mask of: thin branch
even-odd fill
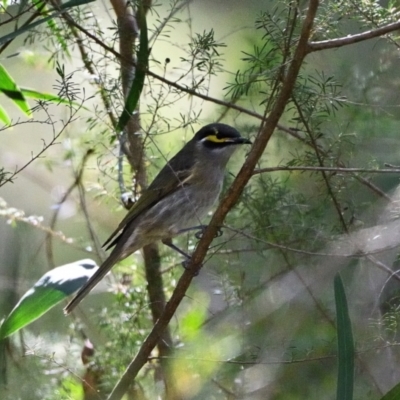
[[[365,20],[371,23],[374,29],[375,29],[379,28],[379,24],[376,22],[376,18],[368,13],[363,7],[360,7],[359,1],[350,0],[349,2],[357,13],[362,16]],[[396,41],[396,40],[389,36],[387,38],[389,42],[398,48],[399,48],[399,45]],[[399,14],[397,11],[397,18]]]
[[[298,113],[300,119],[305,128],[308,135],[318,161],[320,167],[323,167],[323,155],[325,155],[325,152],[321,150],[317,144],[312,130],[296,98],[293,96],[292,98]],[[341,206],[334,192],[330,181],[325,171],[321,170],[321,174],[326,186],[329,195],[332,201],[340,222],[345,233],[348,233],[348,228],[344,218]]]
[[[103,260],[105,259],[105,253],[100,242],[98,237],[93,228],[92,222],[93,218],[90,218],[85,193],[85,189],[83,185],[81,180],[79,180],[77,185],[79,193],[81,209],[83,214],[85,218],[86,226],[91,240],[93,244],[95,254],[97,255],[98,259]]]
[[[373,263],[375,265],[380,269],[385,272],[391,277],[393,277],[398,281],[400,281],[400,277],[398,273],[394,272],[393,269],[388,266],[371,255],[367,257],[369,261]]]
[[[83,174],[85,165],[89,156],[93,152],[89,150],[84,156],[82,160],[81,165],[78,170],[75,174],[75,179],[65,192],[61,199],[57,203],[52,217],[51,218],[49,225],[50,230],[53,231],[62,205],[68,198],[71,194],[77,185],[78,186],[81,181]],[[51,268],[54,268],[55,266],[53,251],[52,246],[52,240],[53,236],[51,233],[47,233],[45,241],[46,252],[47,256],[48,262]]]
[[[6,218],[11,223],[14,221],[23,222],[57,238],[66,244],[70,245],[79,250],[92,254],[92,252],[87,250],[85,247],[79,246],[74,244],[74,239],[66,236],[60,231],[53,231],[50,227],[42,225],[43,218],[40,216],[25,216],[24,211],[13,208],[9,208],[4,200],[0,196],[0,215]]]
[[[85,67],[90,74],[94,76],[96,73],[95,66],[93,61],[89,54],[86,50],[82,39],[77,28],[74,20],[68,12],[64,12],[66,13],[61,14],[70,29],[72,34],[75,38],[82,61]],[[97,83],[104,108],[107,114],[113,127],[115,128],[117,120],[112,110],[112,105],[109,97],[106,91],[102,82]],[[51,3],[56,7],[55,0]],[[86,30],[85,34],[88,32]]]
[[[348,168],[334,167],[300,166],[279,166],[277,167],[268,167],[254,170],[252,175],[255,175],[267,172],[286,171],[311,171],[318,172],[322,171],[326,172],[345,173],[384,173],[382,174],[400,173],[400,169],[396,168],[390,169],[379,169],[357,168]]]
[[[353,258],[358,259],[367,257],[381,253],[386,251],[396,249],[400,247],[400,243],[398,243],[374,250],[366,252],[361,250],[357,252],[348,253],[318,252],[314,252],[296,248],[292,247],[282,244],[270,242],[259,238],[255,236],[238,229],[228,226],[224,225],[221,227],[228,229],[233,232],[237,233],[251,240],[267,245],[268,247],[264,249],[250,249],[250,251],[263,251],[270,250],[275,248],[291,252],[308,256],[318,257],[341,258]],[[231,254],[237,252],[244,251],[239,249],[238,250],[223,250],[214,252],[213,254]],[[400,275],[398,276],[399,280],[400,280]],[[385,272],[389,272],[386,269]]]
[[[178,0],[173,6],[170,11],[170,12],[163,20],[160,25],[156,27],[152,35],[149,39],[149,44],[154,42],[158,36],[165,27],[171,20],[175,15],[185,7],[194,0]],[[176,6],[176,4],[180,1],[180,4]]]
[[[355,175],[355,178],[361,183],[365,186],[369,188],[379,196],[384,199],[391,203],[392,199],[392,198],[381,189],[371,182],[365,178],[361,176]],[[339,165],[344,165],[341,163],[339,163]]]
[[[337,358],[337,354],[327,355],[323,356],[302,358],[286,360],[271,360],[267,361],[251,360],[244,359],[242,360],[226,360],[206,358],[192,357],[176,357],[172,358],[180,361],[184,360],[189,363],[191,361],[199,361],[203,362],[224,364],[243,365],[289,365],[303,363],[314,362],[318,362]],[[384,349],[395,347],[399,347],[400,343],[388,343],[381,346],[377,346],[356,351],[355,354],[359,355],[374,351],[380,352]],[[149,361],[155,360],[159,360],[161,357],[153,356],[154,357],[149,357]]]
[[[21,28],[28,26],[28,25],[41,15],[43,10],[47,3],[43,2],[35,11],[21,26]],[[14,40],[16,38],[12,38],[5,42],[0,48],[0,54],[2,54]],[[25,12],[17,15],[18,19],[22,16]],[[9,20],[5,22],[9,22]]]
[[[235,394],[235,393],[224,386],[219,382],[215,379],[212,379],[212,382],[227,396],[226,399],[229,400],[234,399],[238,399],[239,397],[239,396]]]
[[[333,39],[313,42],[309,42],[308,47],[308,51],[309,53],[317,51],[329,49],[336,48],[364,41],[373,38],[382,36],[390,33],[400,29],[400,21],[393,23],[389,24],[376,29],[371,30],[358,34],[350,35],[340,38]]]
[[[51,140],[47,143],[43,140],[43,148],[39,152],[32,156],[30,161],[29,161],[21,167],[16,169],[12,174],[0,182],[0,187],[7,183],[11,183],[14,178],[25,169],[33,162],[38,159],[53,145],[57,144],[57,140],[65,130],[69,124],[75,122],[75,116],[81,108],[83,102],[82,100],[82,104],[76,109],[70,109],[73,111],[58,133],[56,133],[53,127],[53,136]],[[40,109],[46,112],[45,106],[39,102],[41,106]],[[51,125],[54,127],[55,122],[51,121]],[[49,119],[50,121],[50,116],[48,113]]]

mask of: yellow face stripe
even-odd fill
[[[231,138],[219,138],[215,135],[217,134],[212,134],[207,136],[202,140],[209,141],[215,143],[221,143],[230,142],[231,140]]]

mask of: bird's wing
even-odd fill
[[[148,188],[148,189],[144,191],[139,199],[131,208],[128,213],[118,226],[117,228],[110,236],[103,245],[108,249],[116,244],[119,237],[119,233],[128,225],[137,218],[140,214],[149,209],[156,204],[162,199],[184,185],[190,180],[192,172],[190,166],[193,165],[193,161],[191,157],[188,157],[188,163],[182,163],[182,158],[180,158],[179,153],[169,161],[159,173]]]

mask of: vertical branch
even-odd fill
[[[119,39],[121,70],[121,79],[124,98],[128,96],[135,74],[134,49],[139,33],[139,29],[136,16],[130,4],[124,0],[111,0],[117,19]],[[134,176],[132,182],[135,190],[145,188],[147,184],[146,172],[144,162],[144,141],[139,133],[141,129],[139,110],[136,110],[127,123],[119,139],[122,151],[127,157]],[[154,323],[159,319],[164,310],[166,302],[163,282],[161,274],[161,265],[159,252],[157,244],[152,244],[144,247],[143,251],[146,276],[148,284],[147,289],[149,297],[151,310]],[[169,372],[168,364],[168,356],[172,348],[172,339],[169,330],[165,330],[159,338],[157,345],[161,360],[161,374],[165,383],[168,398],[177,399],[175,392],[173,380]],[[143,0],[142,5],[146,13],[152,3],[147,0]]]
[[[135,75],[135,67],[134,52],[135,46],[139,33],[139,29],[134,11],[129,3],[124,0],[110,0],[117,17],[117,21],[119,41],[119,47],[121,71],[121,76],[122,90],[125,98],[127,97]],[[144,146],[140,134],[140,115],[137,109],[129,120],[122,134],[119,139],[122,151],[124,152],[135,175],[134,186],[146,187],[147,181],[144,165]]]

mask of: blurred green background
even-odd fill
[[[354,399],[378,399],[400,380],[397,347],[397,283],[377,264],[396,270],[398,174],[361,174],[369,186],[349,174],[328,174],[340,208],[340,214],[351,235],[348,239],[321,174],[297,172],[272,172],[254,176],[234,210],[228,216],[223,236],[215,241],[205,265],[173,322],[172,331],[177,349],[173,366],[184,398],[207,399],[332,399],[336,389],[336,334],[333,283],[333,275],[340,270],[345,283],[357,349]],[[23,293],[51,268],[88,257],[101,261],[94,250],[87,219],[82,211],[82,195],[76,189],[60,207],[59,201],[74,181],[76,170],[88,149],[95,149],[84,170],[84,192],[91,228],[102,243],[125,215],[117,183],[118,150],[100,100],[95,80],[105,80],[118,100],[118,64],[91,46],[100,74],[92,77],[83,67],[77,46],[71,46],[69,58],[39,28],[33,43],[21,35],[3,52],[1,62],[19,85],[56,94],[60,79],[55,70],[55,59],[64,66],[85,105],[50,148],[9,183],[1,187],[0,252],[0,318],[8,314]],[[109,391],[152,327],[140,254],[130,257],[85,301],[76,316],[65,318],[60,305],[3,344],[3,371],[8,379],[4,398],[37,399],[83,399],[80,379],[87,367],[79,362],[85,336],[90,338],[96,350],[91,366],[102,376],[102,388]],[[323,155],[324,165],[382,169],[387,164],[399,166],[398,121],[400,116],[399,43],[395,35],[389,40],[379,38],[340,48],[314,53],[307,57],[295,93]],[[228,92],[240,72],[249,68],[251,56],[268,41],[268,35],[254,24],[265,13],[273,13],[277,21],[284,21],[287,9],[282,3],[267,1],[194,1],[182,9],[166,26],[151,48],[151,69],[166,78],[190,87],[197,79],[202,91],[212,97],[229,99]],[[150,127],[146,163],[150,178],[201,125],[220,119],[237,127],[246,137],[254,138],[259,130],[260,120],[232,110],[225,115],[223,107],[196,97],[183,96],[148,80],[141,102],[142,127]],[[68,107],[53,104],[34,114],[33,120],[1,131],[0,165],[10,172],[24,164],[59,132],[69,117]],[[280,123],[298,134],[302,141],[277,129],[258,166],[316,165],[316,156],[295,106],[291,103]],[[378,3],[359,2],[377,11],[370,20],[347,15],[335,15],[329,7],[336,2],[325,2],[320,8],[313,40],[358,33],[386,21]],[[199,71],[190,67],[188,51],[195,37],[213,29],[215,39],[226,44],[212,57],[221,65],[201,82]],[[264,114],[265,98],[272,85],[263,68],[277,64],[266,48],[256,74],[261,81],[234,102],[248,110]],[[86,6],[82,22],[91,30],[95,20],[113,46],[116,37],[111,6],[105,1]],[[161,247],[166,294],[170,295],[181,273],[180,257]],[[11,211],[10,207],[44,219],[39,225],[48,227],[57,207],[59,214],[53,231],[61,231],[66,239],[52,237],[52,258],[46,246],[46,232]],[[161,1],[148,14],[148,27],[153,30],[167,16],[172,3]],[[161,391],[146,371],[139,379],[147,398],[157,398]],[[0,101],[14,121],[27,120],[5,95]],[[232,160],[226,180],[227,187],[244,161],[244,150]],[[364,258],[336,256],[386,248],[390,248]],[[191,234],[179,238],[182,246],[193,250],[196,241]],[[125,182],[130,182],[131,170],[125,165]],[[0,36],[8,33],[9,25],[0,26]],[[392,197],[390,204],[374,187]],[[18,4],[8,10],[17,14]],[[328,15],[338,23],[330,26]]]

